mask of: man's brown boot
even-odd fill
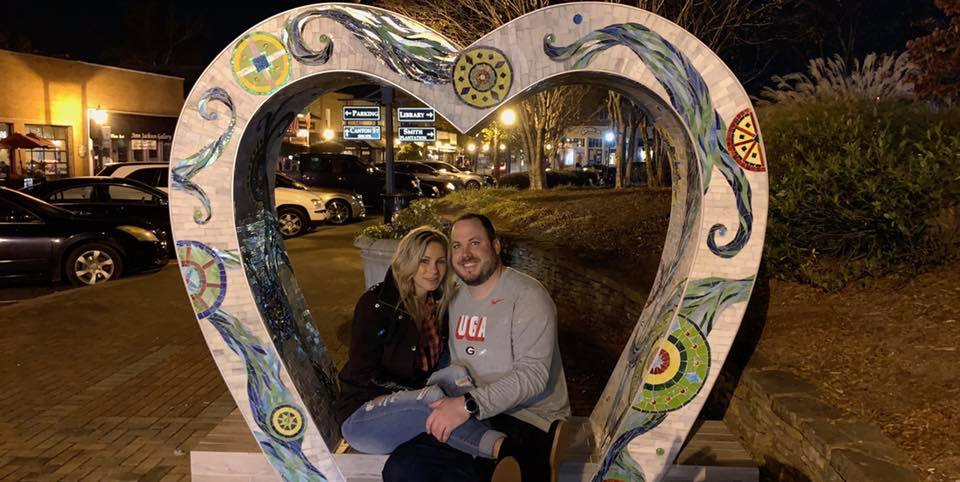
[[[557,482],[559,478],[559,469],[563,452],[570,446],[570,436],[566,421],[561,419],[553,422],[548,433],[551,436],[552,442],[549,461],[551,470],[551,482]]]
[[[507,456],[499,460],[491,478],[491,482],[522,482],[520,466],[516,458],[511,456]]]

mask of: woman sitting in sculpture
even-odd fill
[[[447,307],[454,294],[454,276],[448,271],[449,239],[439,231],[425,226],[413,230],[401,240],[383,282],[376,284],[362,295],[355,308],[348,361],[340,373],[342,395],[337,408],[343,436],[354,449],[364,453],[389,454],[398,446],[424,432],[432,403],[447,397],[459,396],[474,388],[468,373],[463,367],[448,366],[447,339]],[[471,416],[467,422],[452,431],[447,442],[451,447],[476,457],[500,460],[513,452],[503,433],[493,430]],[[514,470],[498,466],[498,470]],[[516,463],[513,459],[504,466]]]

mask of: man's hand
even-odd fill
[[[426,431],[435,437],[439,441],[446,443],[452,431],[468,420],[470,416],[466,409],[463,395],[458,397],[445,398],[429,404],[433,410],[426,420]]]

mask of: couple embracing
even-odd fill
[[[571,414],[557,339],[556,307],[539,281],[501,264],[499,239],[489,218],[478,214],[465,214],[453,222],[450,239],[428,226],[415,229],[402,239],[383,282],[370,288],[358,301],[353,320],[349,359],[340,374],[342,397],[338,409],[343,436],[353,448],[363,453],[391,454],[383,470],[384,482],[509,481],[556,481],[556,440],[564,420]]]

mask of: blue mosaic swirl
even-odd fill
[[[242,358],[247,371],[247,391],[252,417],[260,430],[254,433],[264,453],[285,480],[324,481],[328,479],[306,458],[302,448],[303,430],[294,438],[283,437],[275,433],[270,421],[270,416],[277,407],[286,406],[295,407],[301,414],[305,412],[294,403],[294,398],[280,378],[280,364],[271,347],[265,345],[252,334],[232,314],[219,310],[207,318],[218,331],[231,350]],[[302,423],[307,424],[308,418],[304,417]]]
[[[308,10],[298,15],[295,19],[303,19],[315,16],[329,18],[339,23],[356,36],[370,52],[391,70],[410,79],[427,84],[445,84],[451,82],[451,72],[459,49],[445,38],[431,31],[425,26],[408,18],[396,15],[384,10],[359,6],[330,5]]]
[[[288,50],[297,61],[306,65],[315,66],[325,64],[330,58],[333,52],[334,44],[333,40],[326,34],[321,35],[319,39],[321,44],[323,44],[323,48],[316,50],[312,49],[305,44],[303,37],[303,33],[304,27],[309,20],[320,15],[314,10],[309,10],[294,17],[288,21],[281,35],[281,39],[286,45]]]
[[[202,118],[209,121],[218,120],[218,114],[207,110],[209,101],[216,101],[225,105],[230,113],[230,121],[224,133],[220,135],[217,139],[186,159],[178,161],[172,169],[172,189],[183,191],[197,198],[201,203],[201,207],[196,209],[193,216],[196,223],[202,225],[208,223],[212,215],[209,198],[201,187],[192,181],[194,177],[220,157],[233,134],[236,124],[236,113],[232,98],[224,89],[217,87],[208,90],[203,94],[198,102],[198,109]]]
[[[750,239],[753,221],[751,188],[743,171],[728,152],[725,144],[726,124],[714,109],[706,83],[687,57],[657,33],[642,25],[633,23],[611,25],[588,34],[567,46],[553,46],[554,36],[550,34],[544,37],[543,46],[545,54],[554,61],[574,60],[573,69],[585,68],[600,53],[614,46],[622,45],[631,49],[645,64],[668,93],[672,105],[678,112],[694,138],[694,148],[703,171],[702,187],[705,194],[709,186],[713,165],[717,166],[735,194],[739,221],[737,230],[731,242],[721,246],[716,241],[717,235],[725,235],[728,229],[719,223],[712,226],[708,235],[708,248],[716,255],[723,258],[732,258],[740,252]]]

